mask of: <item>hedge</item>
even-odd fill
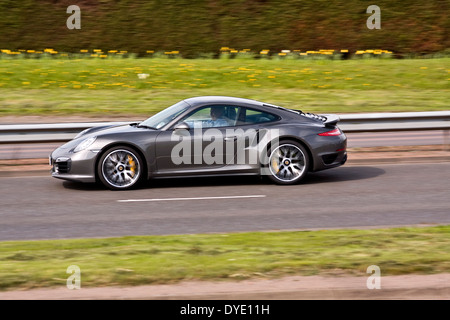
[[[84,49],[124,50],[141,53],[151,50],[159,51],[176,50],[186,57],[192,57],[205,53],[216,53],[224,46],[240,49],[263,50],[299,49],[303,50],[336,49],[359,50],[380,48],[390,50],[400,54],[410,53],[423,54],[443,51],[449,48],[450,20],[447,16],[449,9],[449,0],[368,1],[353,0],[178,0],[0,0],[0,49],[35,49],[54,48],[59,51],[74,52]],[[70,15],[65,11],[69,5],[79,5],[81,12],[81,29],[69,30],[65,24]],[[370,15],[366,11],[367,7],[374,4],[381,8],[381,29],[367,29],[366,22]]]

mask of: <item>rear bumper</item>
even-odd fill
[[[311,171],[319,171],[340,166],[346,163],[348,155],[347,154],[347,140],[346,135],[342,134],[334,137],[324,137],[321,139],[328,139],[328,144],[323,145],[312,152],[314,152],[313,160],[313,166]]]
[[[344,151],[343,152],[329,153],[331,154],[322,155],[322,161],[321,165],[322,169],[318,169],[321,170],[340,166],[346,163],[347,159],[347,153],[348,152]]]

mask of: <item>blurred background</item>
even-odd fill
[[[259,278],[299,274],[356,274],[365,276],[368,265],[380,265],[383,275],[450,272],[449,220],[450,72],[450,2],[446,0],[371,1],[361,0],[35,0],[0,0],[0,233],[0,290],[66,285],[68,265],[80,265],[84,286],[135,285],[191,280]],[[284,189],[256,180],[237,179],[158,182],[119,196],[98,186],[56,181],[49,176],[48,154],[82,130],[108,121],[140,121],[182,99],[203,95],[224,95],[248,98],[314,113],[335,113],[341,116],[340,126],[348,136],[349,162],[342,168],[311,174],[305,184]],[[219,206],[203,201],[130,204],[118,203],[118,198],[153,198],[239,195],[256,192],[266,197],[246,202],[218,200]],[[81,9],[81,29],[69,29],[67,8],[73,4]],[[381,29],[368,29],[369,5],[377,5],[381,11]],[[259,230],[298,230],[322,230],[318,232],[240,232]],[[372,228],[408,226],[393,230],[350,230],[362,226]],[[99,239],[98,237],[153,236]]]
[[[81,49],[125,50],[144,56],[148,50],[162,51],[173,50],[179,51],[183,57],[193,58],[210,54],[217,55],[221,47],[278,51],[284,49],[314,50],[319,49],[347,49],[351,51],[380,48],[392,51],[400,57],[445,52],[450,46],[449,0],[424,1],[420,0],[398,1],[379,0],[375,1],[355,0],[338,0],[334,1],[320,0],[305,1],[293,0],[138,0],[21,0],[0,0],[0,48],[11,49],[38,49],[51,48],[63,52],[77,52]],[[65,23],[68,17],[66,10],[69,5],[78,5],[81,10],[81,30],[69,30]],[[374,4],[381,8],[381,30],[369,30],[365,24],[370,14],[366,14],[367,7]]]
[[[450,4],[447,0],[397,2],[382,0],[374,2],[359,0],[334,1],[262,0],[150,0],[146,1],[118,0],[0,0],[0,123],[7,127],[0,127],[0,159],[29,158],[42,158],[59,143],[84,127],[79,125],[59,137],[46,139],[36,136],[44,145],[33,144],[25,147],[23,134],[47,133],[44,128],[31,132],[31,127],[13,128],[6,125],[25,123],[71,123],[99,121],[140,121],[178,101],[192,96],[209,95],[225,95],[249,98],[315,113],[350,113],[448,111],[450,98],[450,21],[447,16]],[[426,119],[417,114],[414,119],[420,122],[438,118],[444,122],[430,124],[430,128],[439,125],[439,130],[384,135],[369,133],[352,137],[349,141],[350,147],[371,147],[409,145],[448,145],[447,114],[429,114]],[[373,13],[367,8],[375,4],[380,10],[380,29],[369,29],[367,23]],[[67,24],[74,12],[67,9],[74,4],[79,7],[81,29],[69,29]],[[390,128],[398,126],[398,118]]]

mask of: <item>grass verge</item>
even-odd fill
[[[332,112],[336,113],[447,110],[450,97],[450,58],[432,59],[407,59],[403,60],[383,59],[325,60],[179,59],[129,59],[0,59],[0,116],[23,115],[77,115],[92,116],[121,114],[147,117],[178,101],[192,96],[209,95],[223,95],[249,98],[299,109],[309,112]]]
[[[120,238],[0,242],[0,290],[60,286],[65,286],[69,275],[65,272],[70,265],[77,265],[81,270],[81,287],[110,286],[124,286],[175,282],[183,280],[224,280],[263,277],[273,277],[296,274],[305,275],[338,273],[366,275],[366,268],[371,265],[379,265],[382,275],[393,275],[419,273],[424,274],[450,272],[450,226],[389,228],[389,229],[262,232],[160,236],[136,236]]]

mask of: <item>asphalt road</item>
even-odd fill
[[[431,145],[440,145],[449,143],[448,138],[444,134],[444,130],[433,130],[429,131],[392,132],[350,133],[346,133],[348,140],[348,148],[359,147],[395,146]],[[47,158],[52,151],[63,143],[37,143],[35,144],[8,144],[0,145],[0,160],[11,159],[26,159]]]
[[[150,235],[273,230],[310,229],[354,227],[391,226],[421,224],[450,224],[450,162],[425,164],[389,164],[365,166],[346,166],[308,175],[306,182],[295,186],[277,186],[259,179],[246,177],[160,180],[149,184],[138,190],[113,192],[94,185],[65,182],[46,176],[0,178],[0,240],[47,239],[124,236],[129,235]]]

